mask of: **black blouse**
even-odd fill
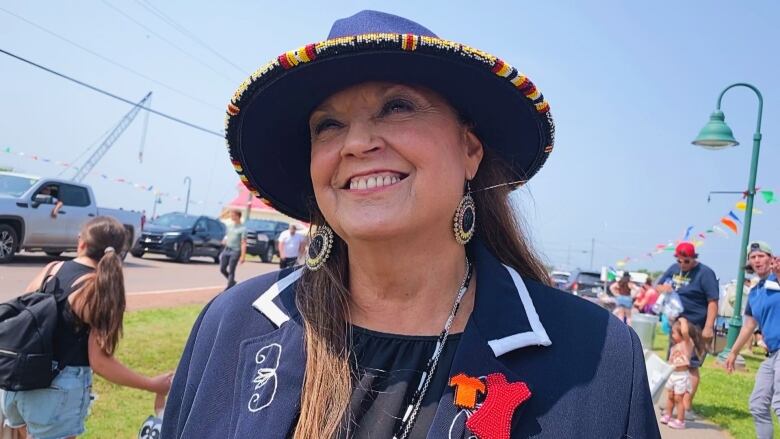
[[[438,336],[410,336],[381,333],[353,326],[352,356],[353,390],[350,406],[351,417],[349,437],[357,439],[368,438],[392,438],[411,400],[429,360],[433,354]],[[450,334],[447,341],[409,437],[413,439],[425,438],[435,415],[439,401],[448,383],[449,371],[461,334]]]
[[[60,369],[66,366],[89,366],[88,349],[89,327],[81,322],[73,312],[67,298],[82,286],[73,284],[84,275],[95,272],[93,268],[71,260],[64,262],[55,276],[59,283],[61,292],[57,299],[57,305],[58,319],[53,341],[54,358],[58,363]]]

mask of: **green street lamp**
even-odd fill
[[[709,122],[705,125],[692,143],[705,148],[716,150],[739,145],[738,141],[734,137],[731,129],[725,122],[725,117],[721,109],[721,103],[723,96],[728,90],[739,86],[748,88],[754,91],[758,98],[758,116],[756,128],[753,137],[753,147],[747,195],[746,206],[741,245],[736,288],[736,296],[733,314],[729,324],[726,346],[718,357],[721,361],[725,361],[742,327],[742,318],[741,314],[744,279],[744,268],[746,264],[747,254],[752,218],[754,199],[756,191],[756,179],[760,147],[763,100],[762,95],[756,87],[747,83],[735,83],[725,88],[718,97],[716,109],[711,115]]]

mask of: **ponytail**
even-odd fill
[[[126,306],[122,260],[118,253],[122,251],[126,241],[126,234],[123,226],[111,217],[97,217],[85,225],[81,234],[82,240],[87,244],[86,255],[97,262],[94,274],[87,278],[76,300],[83,321],[89,325],[90,331],[96,334],[99,346],[107,355],[113,355],[123,330],[123,318]]]

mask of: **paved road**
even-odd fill
[[[188,264],[181,264],[156,255],[147,255],[139,259],[128,255],[125,264],[125,282],[128,295],[128,304],[131,309],[149,306],[161,301],[165,296],[165,301],[177,300],[181,303],[191,303],[202,302],[223,289],[227,281],[219,274],[219,265],[209,258],[195,258]],[[0,265],[0,303],[20,294],[32,278],[49,262],[56,259],[65,260],[75,255],[65,255],[60,258],[51,258],[42,253],[23,253],[16,256],[11,263]],[[279,265],[263,263],[259,262],[249,261],[237,268],[237,282],[277,269]],[[142,296],[138,293],[147,293]]]

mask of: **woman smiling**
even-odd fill
[[[547,286],[544,266],[529,247],[507,196],[539,170],[553,149],[553,127],[548,104],[530,80],[504,61],[472,48],[441,39],[417,23],[385,13],[366,11],[335,22],[326,41],[286,52],[261,69],[239,88],[228,107],[227,137],[234,166],[250,189],[280,211],[314,225],[306,266],[265,275],[236,286],[213,301],[198,318],[177,371],[165,416],[163,437],[366,438],[463,438],[572,437],[659,438],[648,389],[641,346],[631,330],[600,308]]]

